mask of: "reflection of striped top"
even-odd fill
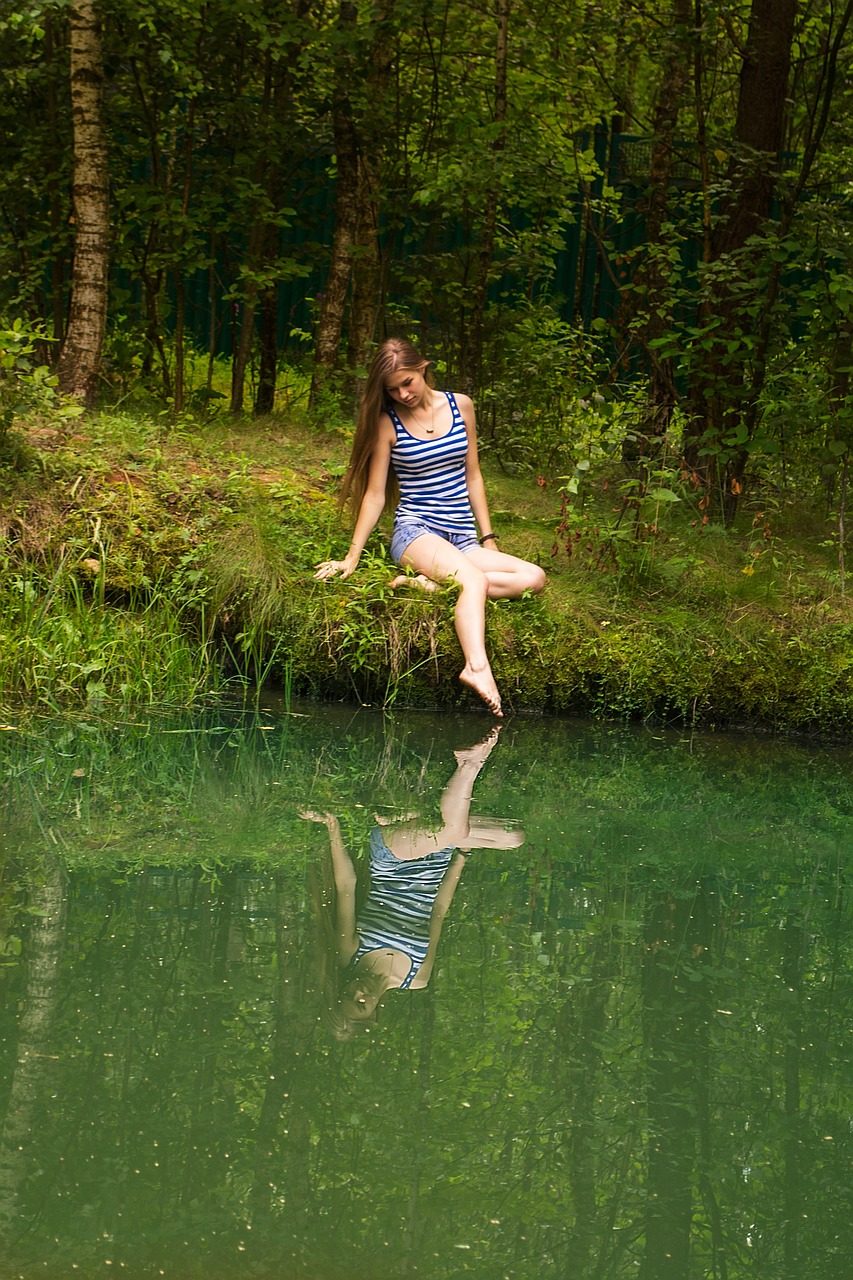
[[[358,947],[348,966],[350,972],[365,953],[387,947],[400,951],[410,958],[410,971],[400,987],[407,988],[423,963],[428,950],[430,922],[434,900],[455,850],[449,847],[415,860],[399,860],[389,851],[379,828],[373,828],[370,842],[370,868],[371,888],[357,921]]]
[[[393,408],[389,411],[397,434],[391,453],[391,460],[400,486],[400,500],[395,517],[398,523],[408,516],[423,520],[438,530],[473,530],[474,520],[468,495],[465,466],[468,444],[464,420],[453,395],[445,392],[451,409],[452,421],[450,430],[438,438],[420,439],[410,434]]]

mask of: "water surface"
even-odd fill
[[[190,721],[56,723],[1,735],[0,1030],[0,1279],[100,1275],[331,1280],[408,1276],[576,1280],[849,1277],[853,1250],[850,1126],[852,751],[795,744],[517,719],[507,723],[469,790],[471,840],[492,838],[460,864],[426,987],[387,991],[362,1027],[335,1017],[343,976],[329,962],[335,899],[329,828],[318,818],[333,815],[363,900],[372,830],[441,831],[458,752],[484,739],[489,719],[311,707],[255,717],[225,712]]]

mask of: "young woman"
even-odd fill
[[[359,910],[356,906],[357,872],[344,844],[340,823],[333,813],[304,810],[300,817],[326,825],[329,836],[332,878],[317,902],[322,941],[320,978],[328,1024],[338,1038],[347,1039],[372,1020],[387,991],[424,989],[430,982],[443,923],[471,849],[516,849],[524,842],[524,832],[498,819],[469,816],[474,784],[498,739],[498,724],[475,746],[454,752],[456,767],[440,798],[441,821],[430,825],[411,817],[374,827],[370,837],[369,891]]]
[[[496,715],[501,715],[501,701],[485,649],[485,599],[516,598],[526,591],[541,591],[546,581],[542,568],[496,549],[478,456],[474,409],[470,397],[435,390],[426,361],[408,341],[395,338],[381,344],[369,372],[341,499],[358,512],[347,557],[319,563],[315,577],[350,576],[389,499],[398,496],[390,554],[403,568],[413,568],[421,587],[453,579],[460,589],[455,611],[455,625],[465,661],[460,680],[474,690]],[[410,580],[402,574],[391,583],[394,587]]]

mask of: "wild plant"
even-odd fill
[[[50,340],[41,326],[25,324],[19,317],[10,323],[0,319],[0,465],[11,460],[9,433],[19,415],[50,414],[53,425],[64,426],[83,412],[81,406],[62,397],[58,391],[58,379],[51,371],[47,357]]]

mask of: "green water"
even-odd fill
[[[853,1252],[850,1071],[853,820],[852,751],[742,738],[696,737],[549,721],[508,721],[468,790],[470,838],[493,842],[459,860],[427,987],[386,992],[374,1018],[340,1028],[343,973],[334,942],[338,910],[328,827],[303,815],[335,815],[363,904],[367,849],[378,815],[390,832],[440,832],[459,751],[483,739],[489,719],[304,707],[253,718],[225,712],[192,721],[53,723],[32,734],[0,733],[0,1009],[0,1280],[98,1276],[355,1280],[398,1277],[563,1280],[850,1277]]]

